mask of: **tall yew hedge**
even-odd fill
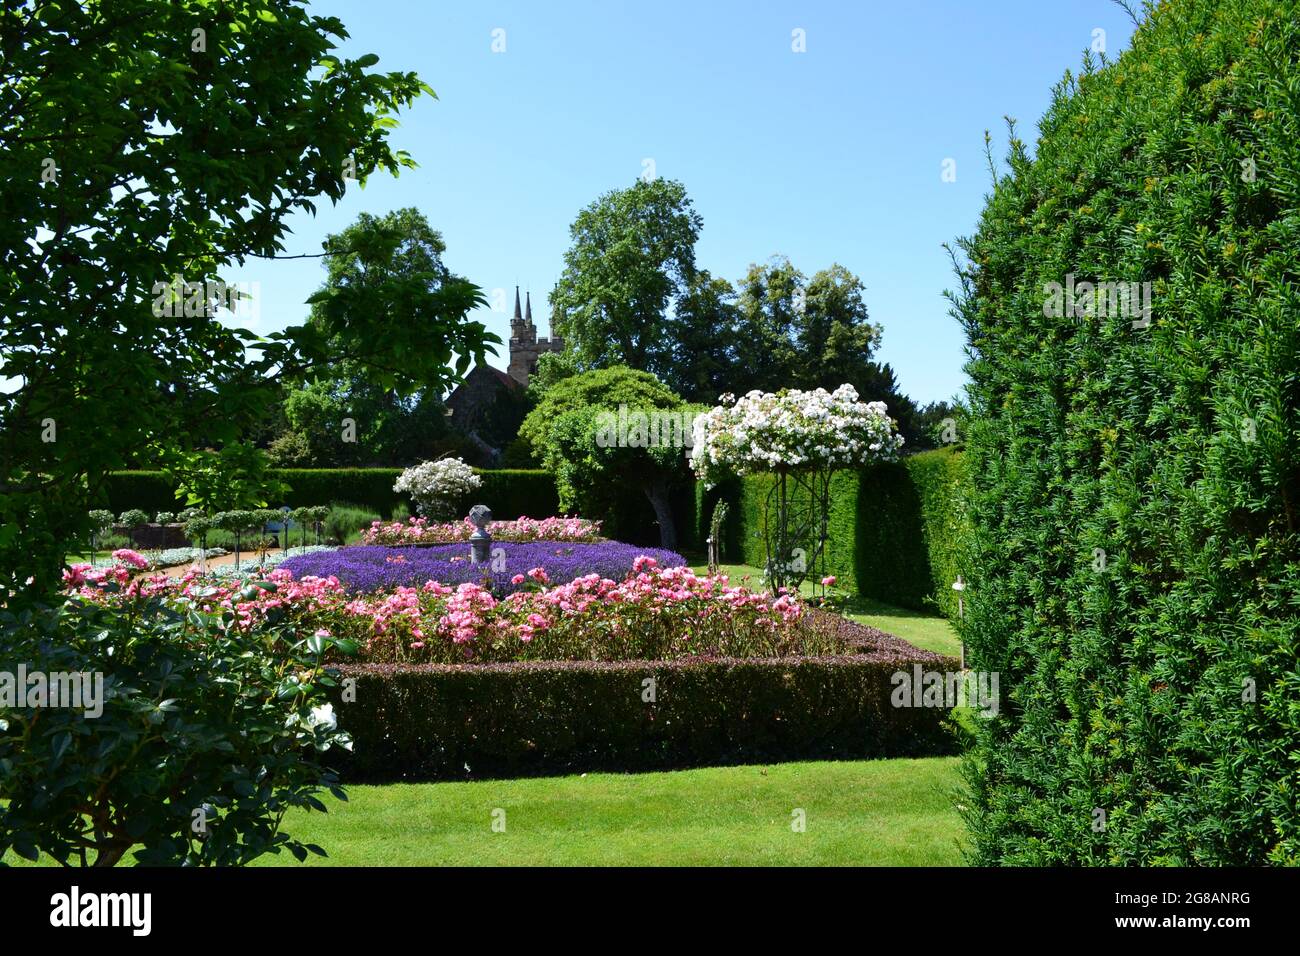
[[[1149,12],[1127,52],[1108,64],[1089,63],[1058,86],[1033,155],[1012,135],[1008,172],[996,181],[974,237],[964,241],[954,308],[969,338],[972,413],[966,443],[974,533],[963,563],[970,586],[964,632],[968,663],[1001,673],[1001,715],[984,722],[967,764],[975,861],[987,864],[1247,864],[1300,862],[1300,220],[1300,4],[1291,0],[1168,0]],[[1152,321],[1140,328],[1126,315],[1045,316],[1046,283],[1064,283],[1074,280],[1152,282]]]

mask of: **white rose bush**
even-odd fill
[[[394,491],[410,495],[420,514],[430,517],[448,519],[453,518],[458,505],[469,495],[481,486],[481,478],[462,460],[455,458],[445,458],[434,461],[428,461],[404,470],[394,485]]]
[[[823,561],[829,513],[829,488],[831,471],[895,458],[904,443],[883,402],[862,402],[853,386],[845,384],[830,392],[820,388],[811,391],[783,390],[774,394],[753,390],[736,401],[731,395],[721,395],[720,404],[694,421],[691,465],[698,479],[710,488],[725,478],[769,472],[777,475],[765,507],[764,522],[768,579],[775,588],[796,587]]]

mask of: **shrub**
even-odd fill
[[[315,527],[318,522],[324,539],[342,545],[365,534],[365,530],[381,517],[367,508],[340,502],[336,502],[323,509],[324,515],[315,508],[298,509],[303,513],[304,530]]]
[[[91,524],[92,534],[97,537],[101,536],[112,530],[115,521],[114,514],[110,511],[102,509],[90,510],[88,514]]]
[[[119,518],[120,523],[130,529],[146,524],[149,520],[146,512],[140,509],[129,509],[121,514]]]
[[[354,704],[335,694],[341,722],[356,741],[341,770],[348,778],[369,780],[463,778],[467,770],[477,776],[512,776],[608,769],[628,771],[771,760],[921,756],[952,753],[956,745],[943,709],[891,707],[892,675],[917,664],[936,669],[956,669],[956,662],[838,618],[822,626],[850,631],[858,652],[840,656],[615,662],[561,661],[474,665],[343,665],[343,676],[355,680]]]
[[[957,594],[952,587],[957,578],[968,574],[963,550],[971,534],[967,504],[968,477],[965,473],[965,456],[950,450],[941,449],[912,456],[905,461],[908,478],[915,491],[919,510],[921,536],[927,555],[925,571],[928,576],[929,591],[924,596],[926,604],[935,604],[951,621],[958,618]],[[869,549],[859,559],[859,568],[874,558],[879,561],[886,552]],[[873,579],[872,570],[867,570],[864,577]],[[870,516],[864,524],[871,526],[874,516]]]
[[[971,412],[966,439],[974,532],[968,564],[967,659],[980,669],[1000,672],[1014,704],[981,727],[969,767],[976,862],[1035,865],[1239,865],[1300,862],[1300,805],[1297,801],[1300,553],[1300,212],[1300,19],[1295,2],[1180,0],[1154,6],[1123,56],[1059,84],[1033,156],[1013,138],[1009,172],[997,181],[966,253],[954,306],[968,336]],[[1057,299],[1069,283],[1150,282],[1150,316],[1081,294],[1076,314],[1057,317]]]
[[[256,512],[249,510],[233,510],[221,512],[213,516],[212,525],[215,529],[227,532],[234,536],[234,551],[236,558],[235,564],[239,567],[242,548],[245,542],[245,536],[257,527],[258,520]]]
[[[288,850],[300,860],[321,848],[301,844],[279,828],[284,812],[294,807],[325,810],[315,795],[325,788],[340,795],[334,775],[318,763],[316,754],[349,741],[337,728],[325,695],[335,680],[319,661],[335,642],[318,636],[301,641],[265,622],[258,629],[240,630],[233,613],[210,614],[190,605],[179,614],[156,598],[135,598],[107,606],[72,600],[57,608],[14,613],[0,610],[0,672],[88,675],[79,707],[6,705],[0,731],[0,858],[10,850],[30,860],[43,853],[66,865],[112,865],[133,851],[137,862],[150,865],[243,864],[262,854]]]
[[[132,508],[138,508],[150,512],[173,507],[177,502],[175,478],[160,470],[132,470],[111,472],[106,476],[101,497],[101,504],[117,513]]]
[[[467,464],[457,458],[444,458],[434,461],[427,461],[403,471],[394,484],[394,491],[409,494],[421,514],[434,518],[449,519],[456,516],[460,504],[478,490],[482,481]]]
[[[281,469],[275,473],[290,486],[290,490],[284,501],[292,507],[315,506],[330,502],[349,502],[357,507],[368,509],[381,516],[389,514],[392,508],[403,501],[403,496],[393,490],[393,486],[402,470],[397,468],[334,468],[330,469]]]
[[[191,513],[186,519],[183,526],[183,532],[187,539],[196,542],[198,547],[205,550],[208,535],[217,527],[212,519],[201,513]]]

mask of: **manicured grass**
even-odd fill
[[[875,627],[901,638],[919,648],[956,657],[960,657],[960,643],[954,630],[945,617],[897,607],[867,598],[854,598],[843,609],[846,616],[855,621]],[[723,564],[719,568],[731,577],[733,585],[742,583],[742,578],[748,575],[751,579],[748,586],[761,587],[762,570],[749,565]],[[812,594],[812,585],[806,582],[802,589],[805,594]],[[693,569],[698,573],[707,572],[707,565],[698,565]]]
[[[328,858],[309,857],[308,865],[362,866],[579,865],[884,865],[916,866],[961,865],[964,831],[952,799],[959,782],[956,757],[869,761],[813,762],[703,769],[647,774],[594,774],[556,778],[348,787],[349,802],[325,798],[330,813],[294,812],[285,819],[285,829],[297,839],[325,847]],[[262,857],[256,865],[298,866],[290,854]],[[505,832],[493,831],[493,810],[504,810]],[[804,810],[805,832],[792,831],[795,809]],[[10,853],[4,861],[12,865],[32,865]]]
[[[960,658],[961,645],[956,633],[945,617],[896,607],[868,598],[856,598],[845,607],[846,616],[853,620],[875,627],[894,635],[922,649]]]
[[[791,763],[644,774],[611,774],[495,781],[348,787],[349,803],[327,800],[331,812],[291,814],[284,826],[294,837],[326,847],[328,859],[308,858],[312,865],[961,865],[962,827],[951,798],[958,781],[955,757],[872,761]],[[806,832],[791,831],[796,808],[805,811]],[[505,832],[493,832],[493,810],[504,810]],[[298,865],[290,856],[263,858],[264,865]]]

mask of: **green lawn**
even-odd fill
[[[789,763],[643,774],[612,774],[492,781],[347,787],[349,802],[326,798],[330,813],[296,812],[286,818],[285,829],[298,839],[325,847],[329,858],[309,857],[309,865],[363,866],[552,865],[888,865],[914,866],[963,865],[960,845],[964,832],[952,798],[959,781],[956,757],[867,761]],[[290,854],[262,857],[257,865],[298,866]],[[493,831],[493,810],[504,810],[505,832]],[[795,809],[804,810],[805,832],[792,831]],[[31,865],[10,853],[4,861],[12,865]]]
[[[349,803],[329,800],[330,814],[298,813],[285,821],[288,833],[327,848],[329,859],[309,858],[316,865],[960,865],[962,828],[951,797],[958,782],[956,757],[871,761],[794,763],[643,774],[611,774],[495,781],[348,787]],[[805,811],[806,832],[791,831],[794,809]],[[505,832],[493,832],[493,810],[504,810]],[[265,858],[266,865],[298,865],[289,856]]]
[[[846,615],[851,619],[880,629],[905,640],[917,647],[955,657],[960,657],[960,643],[955,632],[947,620],[942,616],[900,608],[867,598],[854,598],[845,609]],[[736,564],[722,564],[719,568],[731,577],[733,584],[739,584],[746,575],[751,577],[751,586],[760,587],[762,570],[752,566]],[[693,569],[699,574],[707,571],[707,565],[698,565]],[[812,584],[805,583],[802,592],[812,594]]]

